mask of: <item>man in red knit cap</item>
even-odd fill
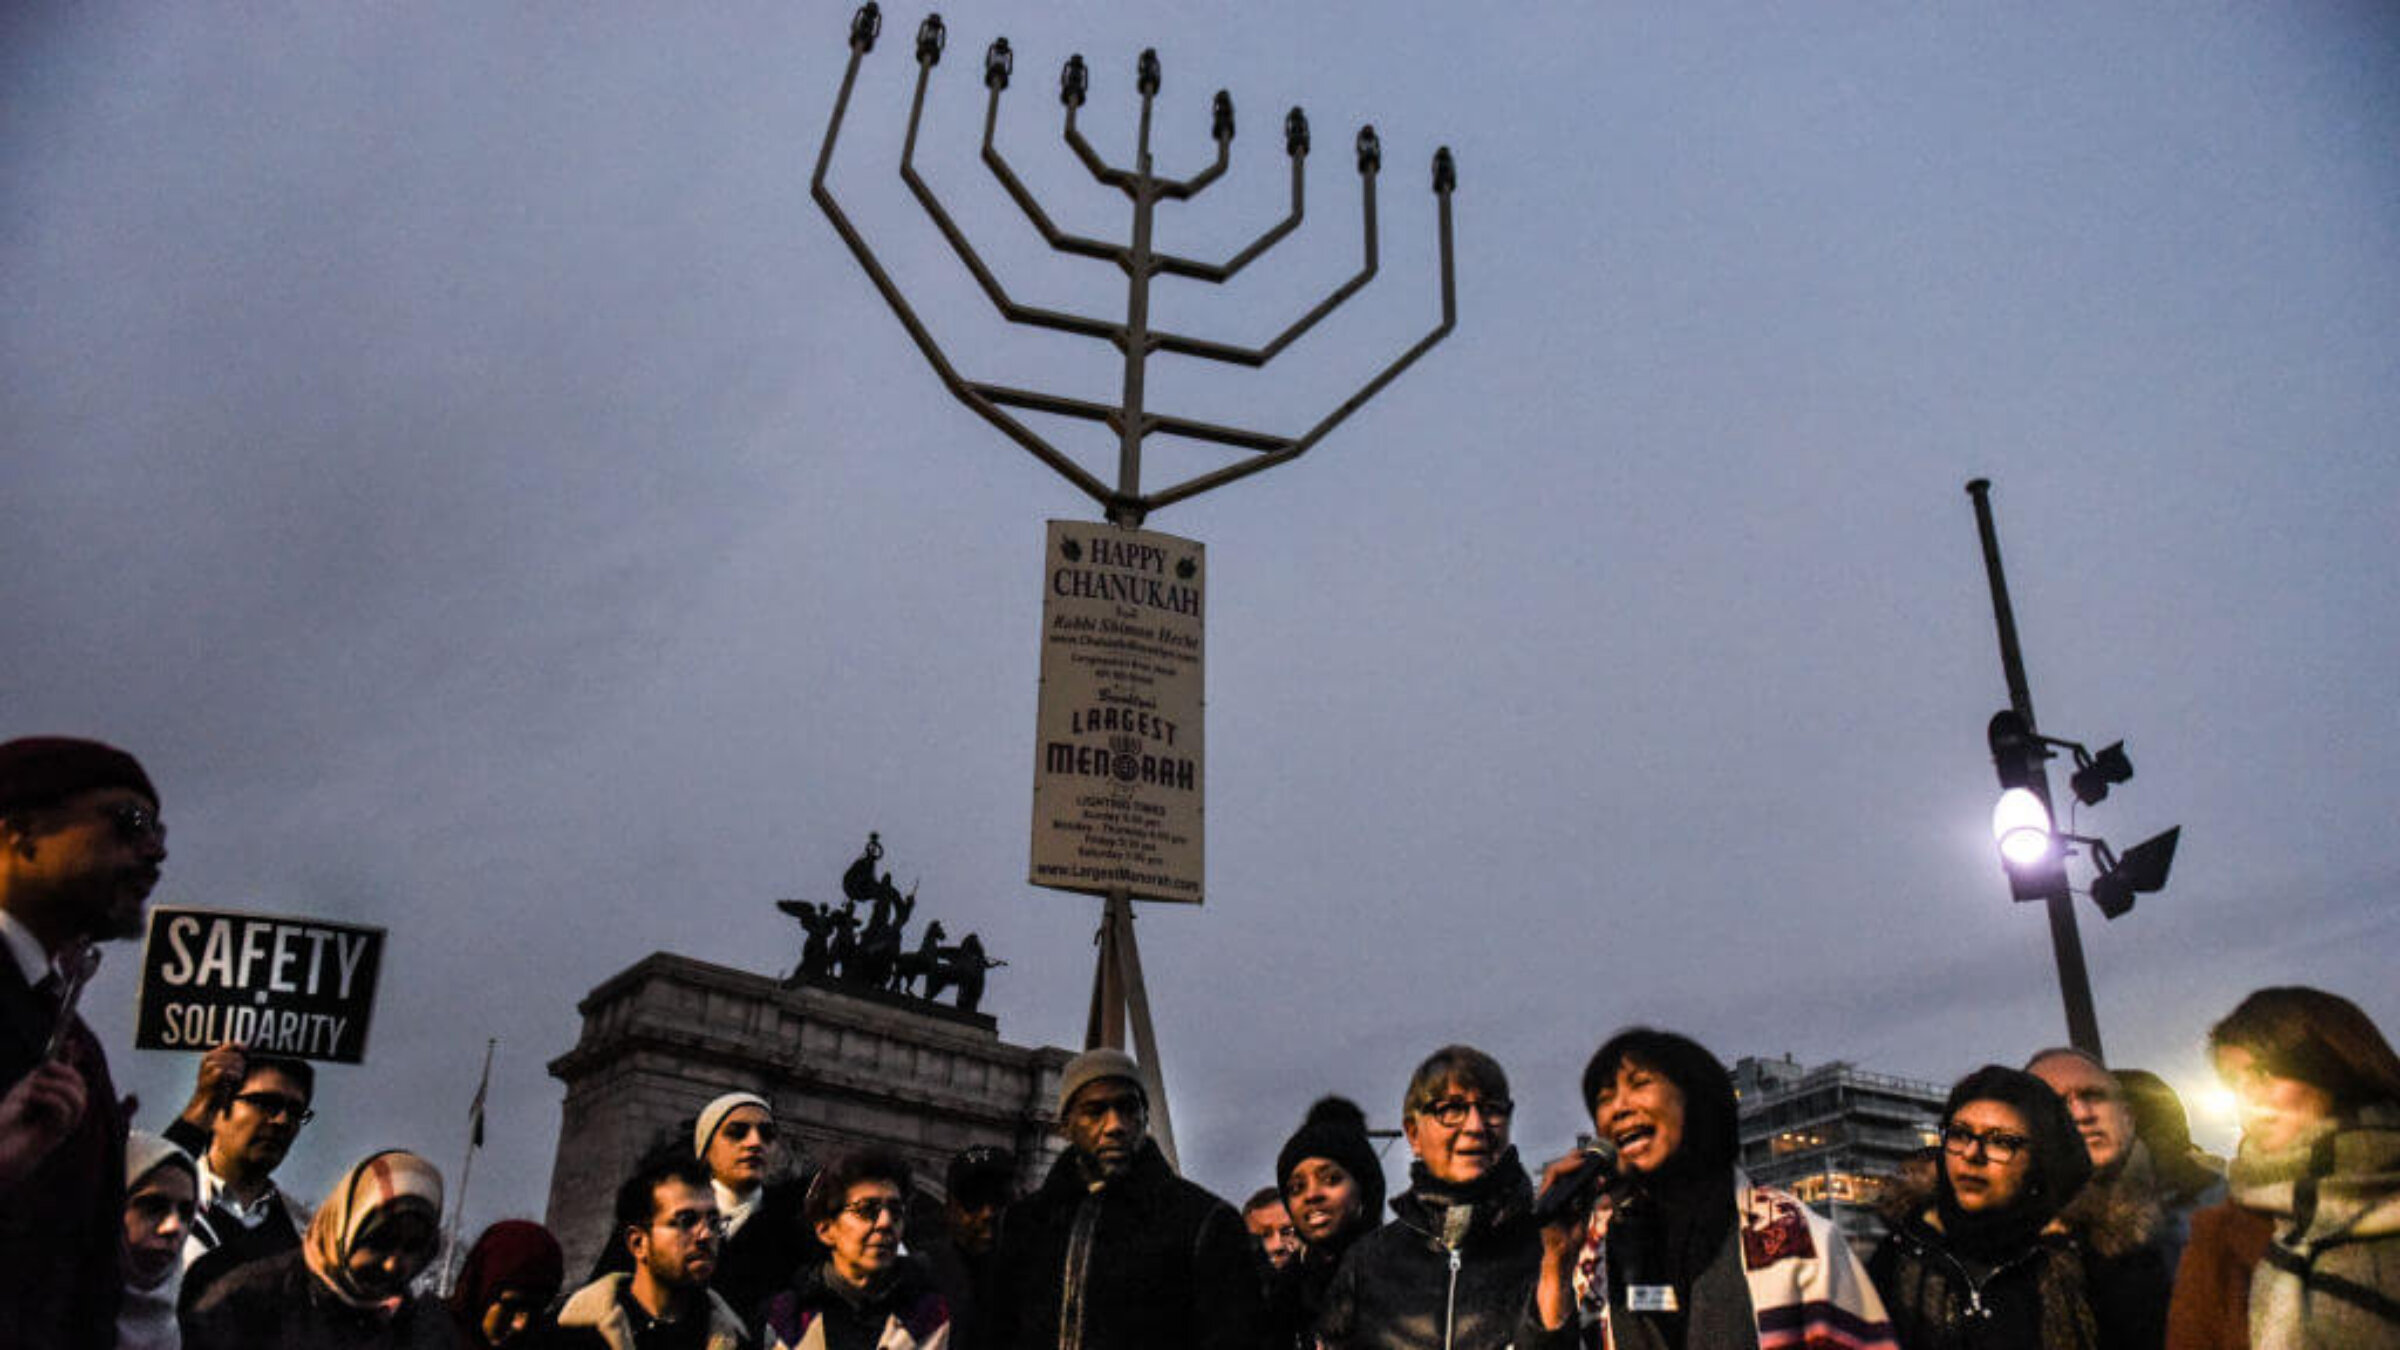
[[[89,972],[85,963],[94,944],[137,936],[166,852],[156,790],[133,756],[95,741],[43,736],[0,743],[0,1323],[20,1350],[112,1346],[122,1282],[119,1261],[126,1131],[102,1047],[66,1000]]]

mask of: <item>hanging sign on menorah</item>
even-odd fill
[[[1047,535],[1030,881],[1049,888],[1197,903],[1203,898],[1203,640],[1205,552],[1202,544],[1166,534],[1090,522],[1051,520]]]

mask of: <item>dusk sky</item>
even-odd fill
[[[957,6],[924,119],[920,167],[1017,300],[1122,320],[1123,278],[1048,250],[978,161],[984,45],[1012,41],[1001,145],[1062,229],[1123,239],[1129,212],[1061,143],[1056,72],[1077,51],[1093,71],[1081,129],[1113,161],[1132,160],[1137,52],[1162,56],[1154,147],[1165,174],[1207,164],[1210,94],[1231,90],[1240,126],[1225,179],[1159,218],[1162,248],[1221,259],[1284,213],[1283,110],[1304,104],[1315,131],[1303,228],[1228,286],[1158,282],[1161,325],[1261,343],[1358,266],[1357,125],[1380,131],[1381,275],[1262,372],[1152,363],[1154,409],[1283,433],[1305,429],[1439,321],[1431,156],[1455,151],[1458,330],[1307,456],[1151,518],[1208,548],[1206,904],[1142,907],[1138,929],[1186,1171],[1234,1199],[1259,1186],[1313,1096],[1340,1090],[1392,1126],[1409,1068],[1445,1041],[1478,1043],[1509,1066],[1532,1159],[1571,1141],[1583,1059],[1628,1022],[1685,1030],[1725,1057],[1784,1054],[1939,1081],[2066,1039],[2044,916],[2012,902],[1992,848],[1986,720],[2007,701],[1966,481],[1989,476],[2041,728],[2095,746],[2124,738],[2138,776],[2075,823],[2121,848],[2181,824],[2171,884],[2114,923],[2077,901],[2109,1056],[2205,1089],[2205,1028],[2262,984],[2329,987],[2400,1032],[2400,636],[2400,16],[2382,4],[1203,5],[1113,2]],[[1012,1043],[1080,1046],[1100,902],[1026,885],[1045,520],[1096,518],[1094,504],[947,394],[807,193],[847,53],[848,5],[38,5],[0,16],[1,735],[84,733],[133,749],[160,784],[173,852],[154,902],[316,915],[391,932],[369,1063],[329,1070],[284,1182],[309,1198],[370,1148],[408,1145],[454,1172],[486,1038],[500,1047],[467,1224],[542,1212],[579,997],[653,950],[781,976],[802,936],[774,900],[830,897],[871,830],[920,911],[1004,957],[985,1004]],[[954,360],[972,376],[1107,401],[1122,377],[1110,348],[1001,321],[896,176],[922,9],[894,6],[862,71],[830,182]],[[152,1129],[187,1093],[195,1057],[131,1048],[138,949],[114,947],[86,1005]],[[1151,443],[1154,481],[1223,462],[1205,446]],[[1107,477],[1106,433],[1038,424]]]

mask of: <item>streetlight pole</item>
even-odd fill
[[[2059,882],[2044,895],[2071,1045],[2099,1059],[2102,1055],[2100,1034],[2071,895],[2061,871]],[[1965,486],[1974,503],[1992,599],[2003,670],[2012,707],[2030,733],[2037,727],[2027,684],[1989,499],[1990,481],[1978,477]],[[2049,810],[2050,796],[2046,772],[2036,763],[2029,786]]]

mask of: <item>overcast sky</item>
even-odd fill
[[[1240,112],[1232,172],[1160,223],[1163,248],[1223,258],[1284,211],[1283,109],[1304,103],[1315,128],[1306,226],[1228,288],[1161,281],[1161,324],[1262,342],[1358,265],[1357,124],[1380,129],[1382,275],[1264,372],[1153,363],[1155,409],[1286,433],[1308,426],[1438,320],[1430,156],[1455,149],[1459,329],[1307,457],[1152,518],[1208,546],[1207,904],[1143,908],[1139,931],[1186,1169],[1239,1198],[1318,1092],[1345,1091],[1390,1125],[1409,1067],[1446,1040],[1480,1043],[1512,1069],[1528,1153],[1555,1152],[1581,1123],[1574,1079],[1600,1038],[1634,1020],[1690,1031],[1725,1057],[1786,1053],[1942,1081],[2065,1038],[2043,915],[2011,902],[1991,848],[1985,720],[2006,701],[1966,480],[1989,475],[2042,728],[2096,745],[2123,737],[2140,775],[2078,823],[2121,847],[2183,825],[2171,886],[2113,924],[2078,902],[2109,1053],[2200,1088],[2204,1029],[2254,986],[2303,981],[2349,994],[2398,1031],[2400,641],[2400,20],[2374,4],[2013,6],[1175,4],[962,5],[924,118],[923,170],[1018,300],[1122,319],[1122,278],[1049,252],[977,161],[984,44],[1006,34],[1017,56],[1001,142],[1062,229],[1122,239],[1129,215],[1061,145],[1055,72],[1077,50],[1093,67],[1082,129],[1113,160],[1131,159],[1138,50],[1163,57],[1155,146],[1163,173],[1207,163],[1209,94],[1229,88]],[[1025,885],[1044,520],[1094,518],[1093,504],[947,395],[806,192],[847,54],[845,5],[18,6],[0,21],[1,735],[83,732],[133,748],[158,780],[174,838],[159,902],[292,912],[386,926],[392,942],[369,1066],[330,1070],[287,1182],[311,1196],[368,1148],[407,1144],[454,1170],[485,1038],[501,1042],[469,1224],[544,1206],[577,998],[654,949],[781,975],[801,936],[772,900],[829,896],[871,829],[931,917],[1005,958],[986,1003],[1014,1043],[1080,1045],[1099,902]],[[1109,348],[1001,322],[896,177],[920,9],[896,7],[861,75],[832,186],[969,375],[1108,400],[1122,373]],[[90,998],[120,1078],[155,1128],[188,1088],[193,1058],[130,1048],[137,952],[115,949]],[[1153,481],[1218,462],[1205,448],[1155,441]],[[1115,449],[1087,428],[1043,426],[1106,477]]]

